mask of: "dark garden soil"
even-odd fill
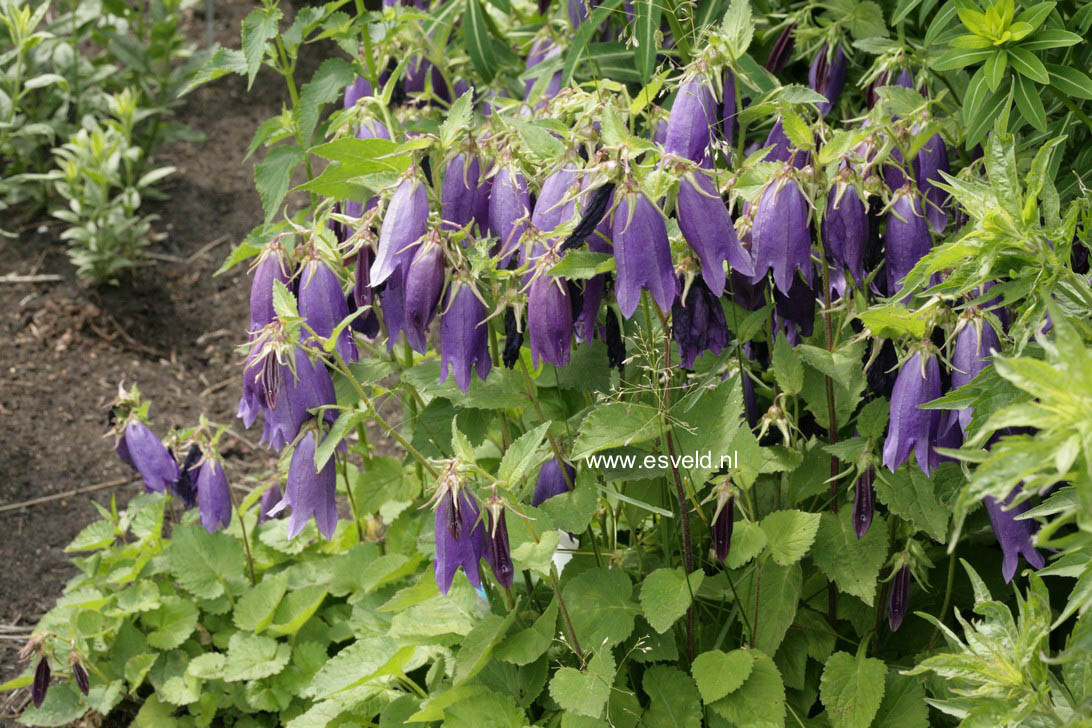
[[[239,394],[240,357],[234,348],[246,338],[248,283],[245,265],[219,277],[211,276],[231,249],[260,221],[260,205],[252,184],[251,162],[241,158],[259,121],[280,112],[284,87],[277,77],[260,75],[249,93],[242,78],[228,76],[185,97],[175,113],[185,123],[208,135],[203,143],[175,143],[158,151],[156,160],[179,168],[162,187],[170,200],[148,206],[161,217],[154,227],[161,237],[149,246],[150,256],[116,287],[94,290],[78,286],[59,237],[60,227],[47,220],[35,222],[15,240],[0,239],[1,275],[57,275],[61,282],[0,284],[0,508],[44,497],[64,495],[48,502],[0,510],[0,683],[21,670],[16,654],[25,636],[75,573],[63,549],[80,530],[97,517],[91,499],[108,506],[112,496],[122,504],[143,487],[117,459],[107,432],[106,405],[115,396],[119,382],[137,385],[151,405],[150,422],[157,433],[194,424],[202,412],[212,421],[229,424],[239,436],[226,438],[224,452],[234,484],[247,488],[246,476],[270,467],[270,454],[256,446],[257,432],[242,432],[234,414]],[[218,3],[217,40],[225,46],[237,47],[241,20],[253,5],[248,2]],[[0,696],[0,724],[6,724],[27,696],[19,694]],[[190,37],[204,43],[204,20],[193,18]],[[74,492],[100,484],[93,492]]]

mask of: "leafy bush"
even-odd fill
[[[114,409],[117,451],[153,491],[89,527],[72,546],[82,571],[27,645],[28,672],[7,687],[33,686],[27,724],[53,724],[129,700],[140,705],[135,724],[550,726],[771,726],[1088,725],[1092,546],[1092,299],[1087,260],[1092,210],[1084,192],[1089,50],[1078,42],[1092,15],[1073,3],[972,7],[971,1],[799,4],[762,15],[745,0],[672,6],[614,1],[555,9],[473,0],[368,11],[339,2],[300,10],[287,26],[277,2],[267,0],[243,22],[241,50],[216,49],[193,82],[269,68],[284,78],[293,106],[259,126],[248,154],[266,150],[254,173],[267,217],[223,266],[254,260],[240,419],[280,456],[276,471],[236,507],[210,423],[158,440],[137,392],[122,393]],[[299,87],[296,60],[303,44],[333,41],[342,50]],[[163,504],[196,505],[167,526]],[[285,205],[293,189],[309,200],[299,210]],[[73,681],[50,686],[50,667]]]

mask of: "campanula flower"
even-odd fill
[[[429,239],[420,245],[406,273],[404,310],[405,314],[403,330],[410,345],[418,352],[424,353],[428,346],[428,329],[436,313],[444,283],[444,256],[442,248],[435,240]]]
[[[441,215],[446,229],[457,230],[465,228],[474,218],[480,175],[480,162],[476,156],[471,156],[466,153],[458,153],[447,165],[443,177],[441,193]]]
[[[611,234],[617,266],[616,294],[619,308],[626,319],[631,318],[640,301],[641,289],[647,289],[661,310],[668,311],[679,293],[678,279],[674,270],[666,227],[661,212],[641,193],[631,192],[622,196],[614,216]]]
[[[343,97],[343,107],[347,109],[351,108],[357,104],[360,100],[373,94],[373,90],[369,81],[362,77],[357,77],[353,82],[345,87]]]
[[[514,568],[510,552],[509,539],[505,515],[505,508],[501,502],[492,502],[487,506],[488,522],[487,547],[483,555],[486,561],[490,566],[496,580],[503,588],[510,588],[513,582]]]
[[[1002,503],[989,496],[985,497],[983,503],[986,509],[994,532],[1003,552],[1002,574],[1007,584],[1013,578],[1021,555],[1030,566],[1041,570],[1045,565],[1045,558],[1034,546],[1033,541],[1036,528],[1035,521],[1016,517],[1030,509],[1030,504],[1026,501],[1012,508],[1008,507],[1021,489],[1017,486]]]
[[[1001,350],[1001,345],[998,337],[992,326],[980,316],[973,316],[968,319],[963,319],[957,332],[951,362],[952,366],[951,387],[955,389],[966,385],[988,366],[991,352]],[[965,434],[972,418],[972,408],[963,408],[958,411],[958,423]]]
[[[783,29],[771,50],[765,67],[771,74],[778,75],[788,61],[793,49],[795,41],[794,33],[796,25],[795,23],[791,23]]]
[[[269,246],[262,254],[255,268],[250,293],[250,331],[252,335],[266,326],[275,319],[273,300],[274,280],[288,286],[289,277],[278,246]]]
[[[809,214],[808,203],[794,180],[786,176],[781,176],[766,186],[758,203],[752,234],[755,277],[760,277],[772,269],[775,286],[784,294],[789,295],[796,270],[800,270],[807,279],[811,280],[811,236],[808,222]]]
[[[874,471],[871,467],[867,467],[858,477],[855,488],[853,508],[853,526],[857,539],[863,538],[870,528],[874,514],[874,489],[873,485]]]
[[[321,361],[312,361],[301,346],[293,349],[295,373],[287,363],[276,360],[274,353],[270,353],[262,364],[263,374],[267,373],[278,380],[278,394],[272,402],[267,403],[264,412],[264,427],[261,443],[279,452],[287,444],[295,439],[302,425],[311,416],[310,411],[336,402],[336,396],[329,372]],[[332,423],[335,415],[332,409],[326,409],[323,416]]]
[[[764,160],[772,162],[777,161],[791,164],[797,168],[802,168],[807,165],[810,158],[809,153],[799,150],[793,145],[784,131],[782,118],[778,116],[762,147],[770,149]]]
[[[918,406],[941,396],[941,378],[938,359],[932,352],[918,350],[904,363],[897,376],[891,397],[890,405],[889,428],[883,451],[883,464],[893,472],[906,461],[912,449],[915,453],[918,465],[927,475],[931,473],[934,462],[933,447],[939,432],[940,414],[939,410],[923,410]]]
[[[400,267],[386,282],[376,294],[379,302],[387,332],[387,348],[388,352],[392,351],[400,333],[405,329],[405,289],[406,271]]]
[[[425,93],[427,83],[431,81],[432,93],[441,100],[447,102],[451,100],[449,87],[440,70],[426,58],[419,56],[410,60],[406,69],[403,81],[405,92],[410,95],[417,95]]]
[[[728,556],[730,551],[734,522],[734,495],[732,490],[726,485],[718,491],[717,510],[713,518],[712,528],[714,547],[716,558],[723,563]]]
[[[376,286],[389,279],[396,269],[408,264],[413,257],[415,246],[427,231],[428,205],[427,191],[419,178],[414,175],[402,181],[395,191],[382,222],[376,256],[370,272],[371,285]]]
[[[371,247],[363,244],[357,253],[354,268],[354,286],[348,301],[350,313],[361,307],[369,306],[373,309],[354,319],[351,325],[352,329],[370,339],[374,338],[379,333],[380,329],[377,315],[374,309],[375,294],[370,284],[369,275],[370,269],[374,259],[374,253]]]
[[[163,492],[180,478],[177,463],[160,440],[144,423],[134,419],[127,424],[117,447],[117,451],[121,459],[140,474],[144,481],[147,492]]]
[[[488,346],[488,324],[486,320],[488,313],[486,307],[479,299],[470,285],[456,282],[449,290],[447,304],[441,318],[441,382],[445,381],[450,371],[454,373],[455,383],[464,394],[469,388],[472,371],[476,368],[480,380],[484,382],[492,367]]]
[[[529,71],[533,68],[545,62],[560,56],[562,48],[548,38],[539,38],[533,43],[525,65],[525,70]],[[556,96],[561,88],[562,74],[561,70],[556,70],[551,75],[550,79],[546,83],[536,104],[536,108],[540,108],[550,99]],[[531,101],[531,94],[538,80],[537,78],[529,78],[525,81],[524,90],[524,101]]]
[[[723,264],[726,260],[732,267],[747,275],[754,275],[754,266],[750,256],[740,243],[728,209],[716,188],[711,177],[703,171],[697,171],[680,179],[677,206],[677,215],[679,227],[688,243],[697,254],[701,263],[702,276],[709,289],[717,296],[723,295],[726,279]]]
[[[572,306],[568,289],[564,282],[548,274],[542,274],[531,283],[528,304],[528,326],[533,364],[538,367],[540,360],[561,368],[569,363],[572,331]]]
[[[599,312],[604,297],[608,274],[599,274],[585,281],[579,314],[574,322],[574,334],[578,342],[590,342],[594,337]]]
[[[530,222],[542,232],[552,232],[564,223],[572,219],[576,213],[576,194],[580,192],[581,184],[580,173],[572,164],[566,163],[546,177],[534,206]]]
[[[550,498],[568,492],[570,483],[575,483],[576,471],[570,463],[564,463],[564,474],[562,470],[562,464],[556,459],[549,459],[541,466],[532,498],[532,505],[537,507]]]
[[[489,551],[485,525],[479,521],[479,511],[474,497],[465,489],[448,489],[441,495],[435,513],[434,525],[436,548],[435,573],[437,584],[443,594],[448,593],[458,567],[462,566],[468,580],[475,589],[481,589],[480,559]]]
[[[208,458],[200,467],[196,480],[198,506],[203,527],[210,533],[229,526],[232,512],[232,502],[225,471],[221,463],[214,458]]]
[[[493,235],[500,239],[498,250],[494,252],[500,256],[499,267],[506,268],[513,254],[520,246],[529,221],[531,204],[526,181],[522,173],[512,166],[502,166],[494,177],[489,204],[489,227]]]
[[[201,452],[196,444],[191,444],[180,468],[178,480],[170,488],[171,492],[180,498],[187,509],[193,507],[197,504],[195,480],[197,474],[193,471],[201,456]]]
[[[794,345],[812,334],[818,293],[813,284],[795,275],[787,296],[775,288],[773,292],[775,307],[775,318],[778,324],[785,332],[789,343]]]
[[[284,515],[275,510],[277,505],[283,499],[279,485],[274,484],[263,492],[259,502],[258,524],[272,519],[281,517]]]
[[[285,506],[291,507],[289,537],[293,538],[299,534],[312,516],[320,532],[328,540],[332,538],[338,518],[335,499],[336,485],[335,463],[332,456],[320,471],[315,468],[316,434],[308,430],[301,439],[292,455],[286,480],[284,497],[277,508],[278,512]]]
[[[887,288],[888,295],[897,295],[902,289],[902,281],[910,272],[916,263],[930,251],[932,244],[930,233],[917,196],[909,186],[903,186],[895,194],[887,219],[887,226],[884,238],[885,261]]]
[[[701,354],[708,351],[718,354],[728,345],[731,335],[726,323],[723,307],[718,297],[699,279],[693,279],[690,289],[677,299],[672,307],[672,335],[678,347],[681,365],[685,369],[692,369],[695,359]]]
[[[926,204],[925,214],[934,231],[941,233],[946,229],[948,218],[947,209],[950,194],[934,184],[945,182],[941,174],[950,172],[947,150],[943,139],[939,133],[933,135],[918,153],[916,166],[918,187],[924,193]]]
[[[911,577],[909,564],[903,564],[896,573],[889,589],[887,607],[888,624],[892,632],[898,631],[908,610],[909,604],[909,594]]]
[[[839,98],[845,81],[846,69],[846,60],[844,52],[840,45],[836,45],[832,55],[824,43],[810,65],[808,78],[810,88],[826,97],[827,101],[817,105],[821,115],[825,117]]]
[[[339,323],[349,316],[349,310],[344,291],[339,278],[325,263],[319,260],[310,260],[304,266],[301,276],[298,300],[300,314],[318,337],[329,338]],[[355,362],[359,357],[350,327],[344,327],[337,336],[336,353],[346,362]]]
[[[86,669],[78,657],[74,655],[72,659],[71,666],[74,680],[78,688],[83,695],[87,696],[89,692],[90,686],[89,676]]]
[[[867,210],[855,186],[840,183],[831,187],[822,223],[823,245],[832,263],[849,271],[858,286],[862,285],[865,277],[864,260],[869,241],[869,222]]]
[[[664,149],[666,153],[676,155],[700,164],[709,153],[711,131],[716,123],[716,103],[712,90],[706,81],[697,75],[690,75],[683,80],[676,95],[668,121]]]

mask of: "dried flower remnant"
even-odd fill
[[[700,279],[694,279],[689,290],[672,305],[672,335],[678,347],[681,366],[685,369],[692,369],[697,357],[708,350],[717,355],[728,345],[731,335],[726,322],[723,308],[719,299]]]

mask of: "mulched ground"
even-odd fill
[[[176,112],[181,120],[208,135],[204,143],[178,143],[157,152],[157,160],[180,169],[162,187],[170,201],[149,205],[161,217],[154,229],[163,235],[149,247],[151,256],[116,288],[93,290],[78,285],[59,238],[61,227],[47,220],[34,223],[15,240],[0,239],[1,275],[60,275],[62,282],[0,284],[0,498],[0,506],[131,479],[132,472],[118,461],[106,433],[106,404],[115,396],[119,382],[137,385],[151,406],[151,424],[158,434],[195,423],[202,412],[214,422],[228,423],[242,436],[229,439],[224,452],[233,480],[272,464],[269,452],[256,448],[257,433],[242,432],[235,416],[242,360],[234,348],[245,340],[249,283],[245,266],[217,278],[212,276],[226,255],[260,220],[260,204],[252,184],[252,161],[241,160],[257,124],[280,111],[285,88],[279,78],[261,74],[249,94],[243,78],[226,77],[187,96]],[[15,657],[24,636],[55,600],[74,571],[62,549],[97,515],[89,500],[107,504],[114,495],[123,503],[143,486],[129,482],[0,513],[0,683],[22,670]],[[240,22],[253,3],[218,3],[217,40],[225,46],[238,47]],[[0,724],[8,724],[26,695],[0,696]],[[204,43],[204,20],[196,16],[189,31],[195,42]]]

